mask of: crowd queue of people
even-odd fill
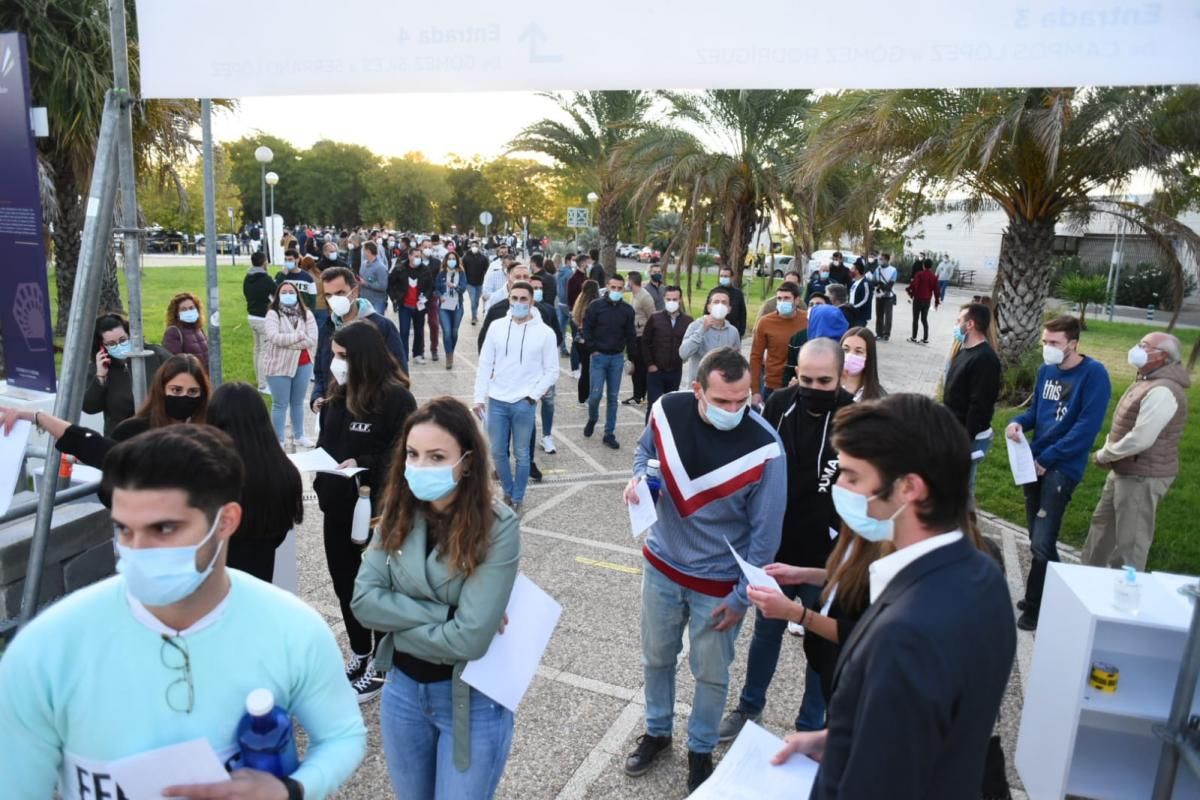
[[[710,777],[713,750],[762,716],[786,631],[804,636],[805,692],[780,761],[796,756],[820,759],[813,798],[1007,798],[1003,751],[993,730],[1012,664],[1016,632],[1000,555],[973,523],[975,472],[990,450],[1001,372],[992,304],[978,297],[958,310],[941,403],[913,394],[888,394],[880,380],[881,343],[890,339],[898,276],[886,253],[785,275],[750,328],[746,298],[726,266],[694,319],[658,263],[627,275],[604,270],[595,252],[517,259],[514,243],[362,232],[335,238],[298,228],[274,276],[258,251],[243,282],[258,384],[209,385],[202,302],[186,291],[169,301],[163,343],[132,354],[127,321],[113,313],[99,317],[83,410],[104,415],[99,432],[41,412],[0,408],[0,429],[28,418],[65,453],[104,471],[100,498],[112,509],[118,576],[73,593],[37,617],[0,659],[0,729],[15,733],[0,752],[0,773],[15,797],[117,797],[108,769],[111,762],[173,741],[205,736],[234,770],[225,787],[172,786],[179,797],[320,798],[348,780],[364,755],[367,734],[358,706],[383,693],[378,720],[393,791],[400,798],[488,798],[501,780],[512,739],[513,712],[462,682],[462,669],[502,633],[521,554],[520,516],[529,482],[541,479],[533,453],[554,454],[555,389],[569,370],[592,438],[605,402],[602,444],[616,450],[618,405],[644,406],[646,426],[634,443],[627,504],[650,473],[662,478],[655,523],[645,537],[640,621],[646,729],[623,764],[626,775],[642,776],[672,748],[678,658],[687,635],[694,688],[687,728],[688,791]],[[1109,473],[1083,555],[1093,565],[1145,567],[1158,504],[1176,475],[1189,379],[1175,337],[1150,332],[1128,354],[1139,376],[1120,401],[1104,448],[1090,454],[1112,391],[1106,369],[1082,352],[1078,320],[1061,316],[1046,323],[1033,403],[1004,430],[1014,440],[1031,431],[1038,481],[1024,487],[1033,558],[1018,626],[1034,630],[1065,507],[1090,460]],[[312,483],[320,510],[328,571],[351,650],[344,656],[319,614],[271,585],[276,550],[305,514],[302,478],[284,450],[319,446],[354,477],[319,473]],[[300,769],[283,779],[235,765],[231,736],[246,693],[265,684],[308,733]],[[440,360],[454,370],[459,328],[467,314],[478,329],[475,380],[469,404],[443,395],[417,406],[408,365]],[[946,299],[941,267],[922,260],[907,288],[914,307],[912,341],[928,343],[928,310]],[[727,704],[738,632],[751,607],[754,625],[741,691]],[[369,496],[374,532],[366,547],[351,539],[356,503]],[[782,590],[748,585],[730,549],[774,578]],[[134,409],[131,360],[146,362],[145,401]],[[316,414],[316,439],[305,433],[306,410]],[[618,397],[626,374],[633,394]]]

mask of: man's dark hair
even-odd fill
[[[357,278],[351,269],[345,267],[338,266],[325,269],[321,274],[321,279],[323,283],[340,278],[346,282],[348,288],[352,289],[357,286]]]
[[[589,251],[589,258],[594,261],[599,261],[600,257],[600,250],[592,247]]]
[[[255,267],[261,267],[265,265],[267,260],[266,255],[261,251],[256,251],[251,256],[251,264]]]
[[[940,532],[966,528],[968,507],[968,476],[970,465],[970,443],[964,428],[948,409],[924,395],[902,393],[845,407],[836,415],[832,444],[837,451],[868,462],[880,473],[881,485],[869,489],[879,491],[881,497],[888,498],[897,479],[910,474],[920,475],[928,489],[928,497],[916,509],[918,519],[926,526]]]
[[[526,266],[523,262],[512,260],[505,268],[505,274],[511,273],[514,269],[518,267],[522,267]]]
[[[668,285],[664,287],[663,292],[664,295],[669,292],[679,292],[682,296],[682,290],[680,286],[676,285]]]
[[[731,347],[721,347],[708,352],[701,360],[697,369],[696,378],[702,389],[707,389],[710,375],[714,372],[719,372],[723,380],[731,383],[739,380],[749,371],[749,364],[743,355],[737,350]]]
[[[634,285],[641,286],[643,281],[641,273],[638,271],[630,271],[628,274],[628,282]]]
[[[373,257],[378,256],[378,247],[374,241],[368,241],[363,244],[364,250],[369,251]]]
[[[536,282],[537,286],[544,289],[545,282],[544,284],[543,276],[539,273],[532,273],[528,281],[531,285]]]
[[[513,290],[522,289],[528,292],[532,299],[533,292],[534,290],[530,282],[522,280],[523,281],[516,281],[508,290],[508,294],[511,294]]]
[[[986,336],[991,322],[991,311],[986,305],[979,303],[970,303],[961,307],[966,313],[966,319],[972,322],[977,332],[982,335]]]
[[[150,430],[116,445],[106,456],[103,463],[102,490],[110,494],[116,489],[129,490],[165,490],[178,489],[186,492],[188,505],[204,512],[211,524],[220,506],[240,500],[244,476],[243,462],[230,436],[210,425],[171,425]]]
[[[726,271],[730,272],[732,277],[733,272],[733,268],[727,265],[723,265],[719,267],[718,274]]]
[[[621,280],[623,283],[625,279],[623,275],[619,273],[614,273],[606,278],[606,283],[615,280]]]
[[[788,292],[795,298],[799,298],[803,295],[800,288],[796,283],[789,281],[785,281],[777,287],[776,292]]]
[[[296,249],[290,248],[285,251],[284,256],[286,260],[287,257],[291,257],[299,261],[299,253]]]
[[[535,253],[530,256],[530,263],[540,271],[544,266],[544,256],[540,253]]]
[[[826,297],[832,305],[842,306],[847,300],[846,287],[839,283],[832,283],[826,286],[825,293]]]
[[[1081,334],[1081,326],[1077,317],[1069,315],[1061,315],[1048,321],[1044,325],[1045,331],[1064,333],[1067,337],[1068,341],[1079,341]]]
[[[728,287],[718,286],[711,289],[708,293],[706,300],[706,305],[710,302],[714,295],[719,294],[723,295],[732,306],[732,293]]]

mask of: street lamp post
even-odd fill
[[[237,238],[234,217],[234,211],[233,207],[227,207],[227,213],[229,218],[231,234],[231,265],[236,267],[236,246]],[[219,243],[214,243],[218,248],[219,253]]]
[[[255,158],[260,164],[260,172],[261,206],[262,232],[260,238],[262,247],[264,248],[264,254],[267,254],[265,236],[267,235],[266,230],[266,215],[267,211],[266,192],[266,165],[273,160],[273,152],[269,147],[263,146],[259,146],[255,151]]]
[[[593,218],[594,205],[599,198],[598,194],[590,191],[586,198],[589,204],[589,227],[594,227]]]
[[[264,179],[270,188],[270,214],[269,218],[272,238],[274,236],[274,230],[273,226],[275,213],[274,204],[274,188],[279,181],[279,177],[274,171],[265,173]],[[275,263],[273,258],[274,248],[268,252],[272,264]],[[264,231],[264,242],[267,242],[266,235],[267,235]]]

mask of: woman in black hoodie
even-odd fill
[[[356,620],[350,606],[363,548],[350,539],[358,486],[379,487],[388,473],[395,445],[409,414],[416,409],[416,402],[407,387],[407,378],[386,346],[375,325],[358,321],[337,329],[332,338],[329,391],[319,411],[320,431],[317,444],[342,466],[364,469],[353,478],[321,473],[312,482],[324,517],[323,529],[326,558],[333,586],[340,604],[352,651],[345,670],[361,703],[371,699],[382,689],[383,681],[370,663],[376,636]],[[373,491],[372,515],[379,502]]]

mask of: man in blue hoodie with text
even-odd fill
[[[1042,340],[1045,365],[1038,370],[1032,404],[1006,428],[1006,437],[1018,442],[1027,430],[1035,431],[1031,445],[1038,481],[1024,485],[1026,512],[1033,559],[1026,585],[1026,596],[1017,606],[1022,612],[1017,624],[1023,630],[1036,630],[1048,562],[1059,560],[1057,538],[1066,506],[1081,479],[1096,438],[1101,429],[1112,392],[1108,373],[1100,362],[1079,353],[1080,323],[1074,316],[1060,316],[1045,323]]]

